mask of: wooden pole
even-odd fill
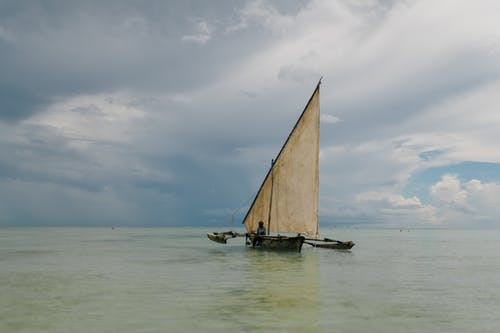
[[[268,217],[268,223],[266,231],[266,235],[269,235],[270,231],[271,214],[272,208],[272,203],[274,187],[274,174],[273,169],[274,163],[274,159],[272,159],[271,164],[271,171],[270,169],[271,175],[271,188],[270,199]]]

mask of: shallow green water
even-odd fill
[[[323,236],[353,240],[358,244],[349,252],[309,248],[305,245],[302,253],[275,253],[245,249],[242,238],[231,240],[229,245],[216,244],[205,238],[206,229],[194,228],[24,228],[0,228],[0,332],[359,332],[498,332],[500,320],[500,231],[430,230],[372,230],[334,229],[324,230]]]

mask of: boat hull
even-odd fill
[[[302,236],[291,237],[285,236],[271,236],[263,235],[259,236],[255,235],[248,235],[246,241],[247,246],[254,248],[261,249],[277,251],[301,252],[302,246],[306,238]]]

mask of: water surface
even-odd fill
[[[355,241],[357,245],[350,251],[304,248],[302,253],[277,253],[245,249],[243,239],[233,239],[228,246],[210,242],[201,228],[0,228],[0,332],[288,332],[497,332],[500,322],[500,230],[411,230],[329,229],[323,231],[323,236]]]

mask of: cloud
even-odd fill
[[[456,176],[452,175],[444,175],[441,181],[435,184],[431,188],[431,194],[433,199],[439,203],[452,204],[463,205],[467,197],[467,192],[462,190],[461,191],[461,187],[460,180]]]
[[[5,199],[10,191],[18,194],[0,208],[11,224],[18,223],[23,195],[27,200],[26,211],[48,223],[57,211],[56,201],[45,200],[47,209],[37,207],[36,197],[66,198],[67,211],[81,212],[99,205],[91,200],[93,193],[114,210],[98,209],[107,221],[120,220],[120,210],[149,224],[198,224],[210,220],[221,221],[220,213],[238,208],[260,185],[262,178],[320,77],[324,77],[322,86],[321,179],[320,212],[322,220],[369,223],[447,224],[493,220],[498,211],[483,202],[500,198],[490,171],[477,172],[467,179],[449,169],[466,161],[499,164],[500,120],[498,113],[500,81],[498,2],[494,1],[470,2],[417,0],[405,1],[349,1],[270,2],[261,0],[224,3],[177,1],[146,5],[135,2],[87,2],[58,4],[57,8],[36,3],[0,5],[0,179]],[[432,182],[416,183],[415,176],[437,170]],[[88,221],[98,219],[99,213],[87,216]]]
[[[427,226],[432,225],[437,222],[435,216],[435,207],[429,205],[425,205],[420,202],[419,198],[415,197],[406,198],[401,195],[391,193],[373,192],[366,192],[359,194],[356,198],[357,203],[362,206],[363,214],[373,217],[379,217],[383,222],[387,226],[399,227],[404,226]]]
[[[213,61],[226,54],[225,47],[216,46],[205,49],[203,53],[193,51],[194,45],[212,40],[217,19],[200,18],[193,21],[192,17],[201,17],[197,12],[206,14],[212,11],[225,15],[231,8],[198,3],[195,8],[186,2],[159,3],[154,7],[132,2],[111,2],[102,3],[97,2],[60,4],[55,10],[37,3],[25,5],[21,4],[5,6],[0,23],[3,37],[13,41],[0,44],[0,119],[12,121],[22,120],[41,110],[54,99],[82,93],[97,94],[102,92],[129,91],[140,94],[181,94],[187,90],[195,90],[211,82],[228,63]],[[245,46],[231,51],[234,57],[247,50]],[[186,34],[195,23],[195,33]],[[14,40],[8,36],[16,36]]]
[[[437,207],[436,216],[442,224],[450,226],[488,226],[495,225],[500,212],[497,202],[500,194],[500,184],[494,183],[484,183],[476,179],[464,183],[455,175],[444,175],[441,180],[431,187],[431,196],[433,204]]]
[[[422,110],[418,115],[402,126],[402,130],[410,130],[410,126],[420,130],[419,141],[426,140],[433,134],[441,133],[441,148],[446,147],[441,157],[445,157],[456,161],[473,160],[495,162],[500,162],[500,156],[495,144],[500,140],[500,136],[496,128],[500,123],[500,117],[496,111],[496,106],[500,102],[500,98],[496,92],[500,89],[500,80],[496,80],[490,83],[479,86],[457,95],[453,96]],[[443,133],[449,133],[445,137]]]
[[[266,30],[276,34],[282,34],[294,25],[294,17],[290,14],[283,14],[273,3],[262,0],[253,0],[247,2],[239,11],[238,23],[226,26],[226,31],[230,33],[245,29],[249,29],[252,25],[263,26]]]
[[[11,32],[6,28],[1,25],[0,26],[0,40],[2,40],[5,42],[14,42],[16,39],[13,33]]]
[[[328,114],[322,114],[321,117],[321,121],[328,124],[334,124],[342,121],[341,119],[335,116]]]
[[[58,182],[33,181],[17,179],[0,179],[0,211],[2,215],[0,225],[30,226],[69,226],[73,225],[88,226],[100,226],[127,225],[132,226],[171,225],[179,225],[185,216],[175,208],[182,206],[177,197],[169,193],[159,192],[152,188],[134,188],[125,184],[118,187],[112,186],[96,191],[91,191],[79,186],[71,186]]]
[[[199,21],[196,25],[197,29],[196,34],[188,35],[183,36],[182,39],[183,42],[190,42],[203,45],[207,43],[212,37],[212,33],[213,29],[207,22],[203,21]]]
[[[338,223],[351,220],[358,224],[373,223],[386,226],[399,227],[489,227],[497,225],[497,220],[500,213],[500,209],[497,204],[500,193],[500,183],[487,183],[474,179],[463,183],[456,175],[446,174],[438,181],[431,185],[429,189],[431,200],[429,204],[423,204],[417,196],[407,197],[391,192],[371,191],[359,193],[351,204],[343,202],[330,201],[330,209],[322,210],[324,220]]]
[[[2,125],[0,164],[1,178],[4,185],[0,195],[6,199],[11,192],[18,194],[3,202],[10,202],[15,198],[20,201],[18,205],[4,206],[5,210],[14,210],[23,202],[29,210],[41,206],[36,201],[36,196],[51,197],[39,202],[46,202],[46,206],[39,218],[50,224],[50,211],[60,215],[56,198],[66,197],[65,201],[80,200],[67,205],[66,209],[74,208],[77,212],[95,208],[95,200],[91,197],[100,198],[105,202],[112,201],[116,212],[107,211],[111,215],[102,219],[113,218],[115,223],[120,223],[120,206],[138,206],[131,198],[142,192],[144,196],[156,192],[159,200],[166,195],[174,202],[175,194],[171,194],[173,178],[166,166],[160,166],[146,160],[146,156],[160,147],[142,146],[141,139],[145,132],[152,130],[151,117],[147,117],[136,101],[125,95],[100,94],[74,96],[54,103],[44,111],[14,125]],[[135,217],[139,217],[140,208],[136,207]],[[36,191],[30,191],[30,187],[37,187]],[[69,216],[71,212],[66,212],[61,216]],[[7,215],[17,216],[15,211]],[[82,216],[78,221],[82,222],[86,219]]]

